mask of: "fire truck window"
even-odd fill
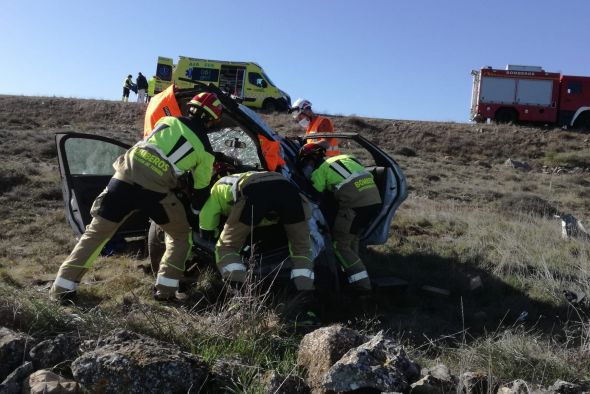
[[[568,94],[578,94],[582,93],[582,84],[579,82],[568,82],[567,89],[568,87]]]

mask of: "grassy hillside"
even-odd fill
[[[590,242],[561,239],[561,224],[552,215],[565,212],[590,221],[590,136],[556,129],[372,119],[353,117],[333,117],[338,130],[359,132],[392,154],[406,171],[411,193],[393,221],[391,238],[386,245],[371,248],[364,254],[372,275],[392,274],[410,282],[406,293],[378,294],[366,302],[343,298],[343,307],[331,317],[367,331],[387,330],[409,346],[409,354],[427,366],[443,360],[457,373],[470,369],[490,370],[502,380],[521,378],[540,383],[551,383],[557,378],[580,381],[590,378],[590,329],[587,306],[567,304],[563,289],[590,294]],[[47,301],[47,287],[76,241],[65,220],[53,136],[54,132],[66,130],[100,134],[132,143],[142,135],[142,106],[94,100],[0,96],[0,150],[5,158],[0,163],[0,322],[44,337],[75,329],[88,338],[115,327],[126,327],[177,343],[211,360],[235,356],[260,370],[292,371],[298,337],[278,315],[280,298],[265,299],[257,292],[241,300],[219,300],[217,290],[205,279],[192,291],[189,303],[175,307],[157,304],[150,299],[153,278],[138,269],[138,254],[99,258],[80,290],[80,305],[61,308]],[[262,115],[273,129],[288,136],[302,132],[287,114]],[[503,165],[508,158],[529,163],[531,171],[519,170]],[[448,290],[448,296],[422,290],[424,285]],[[253,376],[245,376],[237,385],[247,386]],[[480,279],[483,286],[471,290]]]

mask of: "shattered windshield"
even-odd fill
[[[223,128],[223,129],[212,132],[208,134],[209,139],[214,152],[221,152],[237,160],[243,165],[262,169],[262,165],[258,156],[257,145],[255,141],[247,134],[239,128]]]

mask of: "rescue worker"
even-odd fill
[[[139,142],[116,160],[113,165],[115,172],[107,187],[95,200],[91,209],[92,220],[70,255],[62,264],[50,291],[51,298],[59,300],[68,299],[75,295],[75,291],[83,276],[91,267],[98,254],[124,221],[134,212],[139,210],[145,213],[165,231],[166,250],[161,262],[155,285],[154,296],[157,300],[165,300],[174,298],[184,271],[184,267],[192,242],[191,231],[184,206],[176,194],[180,189],[189,190],[193,209],[199,209],[207,199],[214,157],[206,132],[219,120],[222,113],[222,105],[215,94],[206,92],[196,95],[189,103],[189,117],[164,117],[159,120],[151,134],[144,140]]]
[[[124,81],[123,86],[123,94],[122,101],[124,102],[128,102],[130,91],[131,90],[133,86],[132,76],[130,73]]]
[[[311,135],[317,133],[330,133],[334,132],[333,122],[329,118],[315,114],[312,109],[312,103],[305,99],[298,98],[289,110],[293,117],[298,123],[302,127],[306,130],[306,135]],[[321,143],[326,150],[326,155],[329,157],[336,156],[341,153],[338,146],[338,138],[323,138],[321,139],[308,139],[307,143]]]
[[[148,88],[148,82],[144,75],[140,72],[139,71],[137,78],[136,77],[137,95],[137,102],[140,103],[145,103],[146,101],[146,91]]]
[[[332,193],[338,205],[335,219],[331,229],[334,252],[347,276],[347,280],[354,289],[366,291],[371,289],[371,283],[364,264],[358,255],[359,233],[366,227],[379,211],[381,207],[381,197],[372,175],[353,156],[344,154],[325,159],[326,151],[322,144],[308,143],[303,146],[298,153],[297,164],[305,177],[310,180],[314,188],[320,193],[327,192]]]
[[[216,262],[223,279],[238,285],[245,281],[247,268],[241,257],[240,252],[253,226],[257,226],[274,219],[283,225],[289,242],[290,258],[292,264],[291,277],[297,290],[306,291],[314,289],[314,276],[311,246],[308,223],[311,215],[307,200],[299,194],[297,187],[281,174],[274,172],[246,172],[223,177],[215,183],[211,190],[210,196],[200,212],[199,223],[202,238],[206,240],[214,240],[217,236],[221,216],[226,216],[227,220],[216,244]]]
[[[259,136],[259,140],[261,145],[261,150],[266,162],[268,169],[272,171],[280,172],[282,168],[286,163],[282,156],[280,142],[271,140],[263,136]]]
[[[147,97],[147,101],[148,103],[155,94],[156,79],[157,77],[155,76],[151,76],[153,77],[148,80]]]
[[[172,83],[170,86],[151,99],[147,107],[144,119],[144,139],[148,136],[154,128],[157,122],[164,116],[181,116],[182,114],[180,107],[176,99],[175,92],[176,94],[176,86]]]

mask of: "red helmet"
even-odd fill
[[[207,92],[202,92],[193,97],[188,104],[190,106],[194,106],[199,108],[210,116],[214,120],[219,119],[222,113],[222,105],[220,101],[215,93]]]
[[[326,148],[320,144],[316,143],[306,143],[299,151],[297,157],[297,161],[300,165],[307,160],[313,160],[315,163],[319,160],[324,158],[326,153]]]

